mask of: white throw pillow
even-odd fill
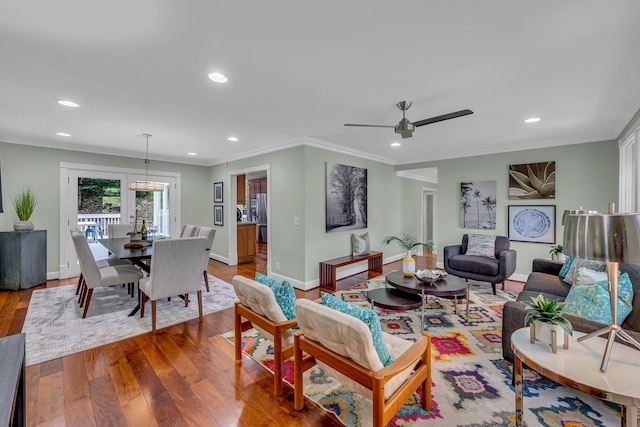
[[[608,280],[608,276],[606,271],[597,271],[584,267],[579,268],[574,281],[573,285],[577,286],[601,281]]]
[[[606,265],[604,262],[576,258],[572,263],[570,268],[567,274],[563,280],[568,284],[573,285],[579,270],[584,267],[596,271],[605,271]]]
[[[491,258],[495,258],[495,244],[496,236],[492,235],[488,235],[468,234],[468,241],[466,255],[474,255],[487,257]]]
[[[354,256],[370,254],[371,250],[368,232],[366,232],[359,236],[355,234],[352,234],[352,255]]]

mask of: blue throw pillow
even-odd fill
[[[373,310],[348,303],[334,296],[321,291],[322,304],[328,307],[352,316],[364,322],[370,330],[374,347],[380,360],[385,367],[390,365],[393,361],[385,342],[382,334],[382,330],[379,318]]]
[[[566,258],[563,266],[559,273],[559,275],[560,279],[564,279],[568,273],[572,263],[573,263],[574,259],[575,258],[571,256],[567,256]]]
[[[611,319],[610,298],[608,290],[608,280],[603,280],[598,282],[583,284],[577,284],[572,286],[565,300],[565,304],[564,313],[571,314],[581,318],[604,324],[612,324]],[[633,293],[633,288],[628,273],[619,275],[618,297],[617,306],[617,325],[622,324],[631,311],[632,307]]]
[[[255,278],[256,281],[269,287],[273,292],[277,302],[287,319],[290,320],[295,318],[294,307],[296,299],[296,294],[291,284],[287,281],[283,281],[281,282],[257,272]]]

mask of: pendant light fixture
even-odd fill
[[[146,136],[146,156],[144,160],[145,166],[145,180],[141,181],[129,182],[129,190],[135,191],[152,192],[163,192],[166,186],[162,183],[150,181],[148,179],[148,169],[150,162],[148,154],[149,150],[148,148],[149,138],[153,135],[145,133],[144,136]]]

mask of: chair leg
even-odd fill
[[[496,295],[496,285],[495,283],[491,283],[493,294]]]
[[[199,290],[197,292],[198,305],[199,315],[199,321],[202,322],[203,320],[202,298],[202,292],[203,291]]]
[[[85,304],[82,318],[85,318],[88,311],[88,309],[90,302],[93,290],[93,288],[91,289],[89,289],[87,293],[86,302]]]
[[[211,291],[210,290],[209,287],[209,283],[208,274],[206,270],[205,270],[203,274],[204,278],[204,280],[207,292]]]
[[[189,300],[188,295],[190,294],[186,293],[185,292],[184,297],[185,307],[188,307],[189,305]]]
[[[140,316],[141,318],[144,317],[144,313],[146,300],[146,296],[144,292],[140,291],[139,290],[140,308]]]
[[[282,378],[282,337],[280,333],[278,336],[274,336],[273,344],[274,346],[274,396],[279,396],[283,393]]]
[[[84,306],[85,300],[87,293],[87,288],[86,283],[83,283],[83,285],[81,289],[79,300],[79,306],[82,307]]]
[[[238,312],[238,308],[239,302],[234,303],[234,330],[235,340],[234,344],[235,350],[235,361],[237,364],[241,364],[242,358],[241,351],[242,347],[241,338],[242,327],[241,320],[241,316]]]
[[[303,384],[303,364],[302,351],[299,346],[299,335],[294,335],[294,409],[299,411],[303,409],[304,405]]]
[[[81,288],[82,283],[84,278],[82,273],[81,272],[79,278],[76,291],[76,295],[78,295]]]
[[[151,302],[152,316],[152,335],[155,335],[156,333],[156,300],[152,300]]]

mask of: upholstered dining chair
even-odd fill
[[[385,367],[379,357],[373,342],[371,331],[362,320],[329,307],[307,299],[297,299],[295,306],[295,311],[300,329],[294,336],[294,409],[299,410],[304,408],[303,384],[303,353],[314,358],[320,368],[333,378],[348,388],[372,401],[373,417],[373,426],[382,427],[389,421],[418,388],[422,387],[421,405],[426,411],[431,411],[431,346],[429,334],[425,333],[415,342],[410,341],[382,332],[382,336],[393,361]]]
[[[237,275],[231,280],[238,299],[234,306],[235,362],[240,365],[242,361],[242,343],[241,338],[243,317],[249,321],[255,329],[268,339],[273,342],[274,372],[274,395],[279,396],[283,393],[283,370],[282,363],[293,355],[293,329],[297,324],[296,319],[288,320],[278,303],[272,290],[267,286],[245,277]]]
[[[190,224],[185,224],[182,228],[181,230],[180,237],[192,237],[197,236],[197,234],[199,226],[194,225]]]
[[[96,287],[134,283],[139,281],[142,277],[142,273],[137,268],[132,265],[111,265],[100,268],[95,259],[84,235],[73,234],[72,237],[80,265],[83,278],[82,283],[83,285],[80,290],[80,307],[84,307],[82,318],[86,317],[93,292]]]
[[[444,265],[446,272],[458,277],[491,283],[494,296],[496,292],[496,284],[501,283],[504,291],[504,281],[516,271],[516,251],[510,249],[510,242],[508,237],[502,236],[464,234],[460,245],[445,246],[443,252]],[[482,238],[491,240],[492,245],[483,245]],[[474,245],[476,241],[480,243]]]
[[[209,257],[213,243],[216,232],[216,230],[212,228],[206,227],[198,227],[197,229],[196,236],[202,237],[206,237],[206,247],[203,266],[203,271],[204,281],[206,288],[207,292],[209,292],[209,282],[207,269],[208,265]]]
[[[140,316],[144,317],[144,309],[146,300],[151,299],[152,319],[152,334],[156,334],[156,303],[158,299],[168,298],[184,294],[185,307],[189,302],[189,293],[197,292],[197,296],[199,308],[199,320],[203,321],[202,308],[202,260],[206,247],[206,239],[202,237],[156,240],[153,244],[153,254],[151,258],[151,274],[139,281],[141,304]]]
[[[129,237],[128,233],[133,231],[133,224],[109,224],[107,227],[107,234],[109,238],[124,238]]]

